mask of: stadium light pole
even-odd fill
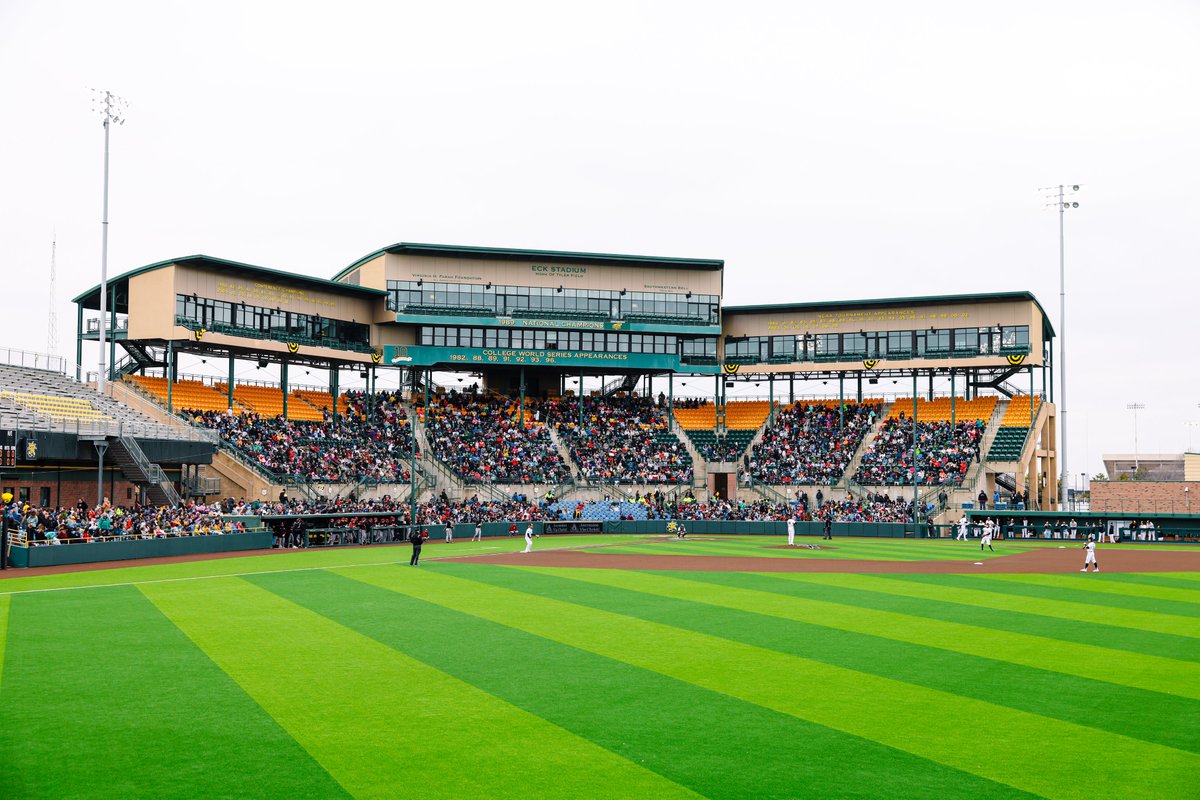
[[[103,117],[104,139],[102,242],[100,297],[100,316],[98,329],[99,353],[97,384],[98,392],[103,393],[105,389],[106,375],[107,293],[108,218],[109,196],[109,173],[110,129],[113,124],[122,125],[125,120],[126,101],[108,91],[95,90],[93,109]]]
[[[1145,409],[1145,404],[1140,402],[1133,402],[1126,405],[1127,409],[1133,411],[1134,427],[1134,434],[1135,476],[1140,467],[1138,448],[1137,421],[1137,411]]]
[[[1070,199],[1078,193],[1081,187],[1077,184],[1069,185],[1061,184],[1055,187],[1042,187],[1041,191],[1053,191],[1046,199],[1050,201],[1045,205],[1057,207],[1059,214],[1060,301],[1060,322],[1058,334],[1059,352],[1060,394],[1058,405],[1060,486],[1059,504],[1063,508],[1067,508],[1061,495],[1067,491],[1068,483],[1067,434],[1067,372],[1065,325],[1065,210],[1079,208],[1079,203]]]

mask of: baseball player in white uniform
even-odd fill
[[[795,521],[794,517],[789,517],[787,521],[787,530],[788,546],[795,546]]]
[[[1086,552],[1085,559],[1085,566],[1079,571],[1087,573],[1089,564],[1094,567],[1094,572],[1100,572],[1095,553],[1095,536],[1089,533],[1088,542],[1083,546]]]
[[[988,518],[982,531],[981,542],[981,552],[985,546],[990,550],[994,552],[994,549],[991,544],[994,531],[992,520]]]
[[[527,553],[531,552],[533,544],[533,525],[530,523],[525,530],[524,535],[526,545],[523,553]]]
[[[966,541],[968,538],[968,524],[967,519],[964,514],[960,519],[958,525],[958,533],[955,540],[961,540]]]

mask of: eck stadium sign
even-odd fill
[[[496,365],[531,366],[578,366],[582,367],[680,371],[681,365],[678,355],[658,354],[491,348],[470,348],[423,346],[389,346],[384,347],[384,363],[395,366],[452,366],[457,364],[477,366]]]

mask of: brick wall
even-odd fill
[[[1200,513],[1200,481],[1091,481],[1090,511],[1108,513],[1124,512],[1185,513]]]
[[[36,506],[41,504],[43,489],[49,492],[49,505],[53,507],[72,506],[82,497],[89,505],[96,503],[97,487],[94,475],[90,480],[79,480],[74,473],[68,479],[64,478],[60,481],[54,476],[17,480],[6,476],[0,480],[3,491],[11,491],[15,497],[20,497],[20,489],[28,489],[28,502]],[[106,476],[103,495],[119,505],[130,505],[138,499],[138,490],[135,485],[121,478],[111,479]]]

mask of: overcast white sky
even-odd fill
[[[1197,357],[1200,102],[1200,2],[1119,2],[779,2],[427,3],[67,2],[8,0],[0,4],[0,187],[0,272],[9,284],[0,303],[0,346],[46,351],[51,240],[57,231],[59,353],[73,357],[74,295],[99,281],[102,133],[87,87],[109,88],[129,100],[128,124],[113,133],[109,274],[172,257],[200,253],[323,277],[382,245],[407,241],[725,258],[727,301],[732,304],[1011,290],[1034,291],[1058,325],[1058,226],[1037,188],[1062,182],[1086,185],[1067,221],[1070,470],[1096,473],[1102,453],[1133,451],[1132,400],[1147,404],[1138,421],[1141,453],[1200,447]]]

